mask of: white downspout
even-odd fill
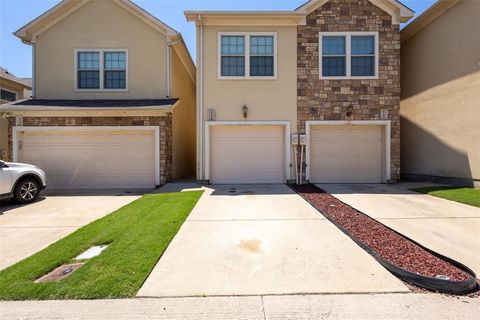
[[[167,42],[166,51],[166,82],[167,80],[166,87],[166,96],[169,97],[171,96],[171,47],[179,42],[179,40],[175,40],[177,41],[173,41]]]
[[[200,44],[198,62],[199,60],[199,70],[198,93],[197,97],[198,101],[197,106],[198,124],[198,130],[197,134],[198,140],[198,146],[197,153],[198,165],[197,180],[204,180],[203,159],[203,121],[203,93],[204,65],[204,59],[203,55],[204,49],[204,28],[203,24],[201,20],[201,16],[199,14],[198,20],[200,32]]]
[[[166,51],[166,97],[170,98],[170,69],[171,71],[170,61],[171,57],[170,56],[170,52],[171,42],[168,42],[167,40]]]
[[[292,146],[294,153],[294,158],[295,176],[295,182],[298,186],[299,182],[299,170],[298,166],[297,151],[297,146],[296,144],[292,144]]]
[[[34,41],[31,45],[32,45],[32,99],[35,99],[36,95],[36,49]]]
[[[300,155],[301,153],[300,160],[300,172],[299,177],[300,183],[298,184],[303,185],[303,157],[304,149],[304,145],[300,145]]]

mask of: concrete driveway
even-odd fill
[[[216,186],[208,188],[140,290],[138,296],[151,297],[254,295],[318,293],[409,292],[404,284],[386,270],[287,186],[283,185],[249,186],[242,185],[235,188],[231,186]]]
[[[120,191],[103,191],[94,193],[78,192],[74,194],[51,190],[45,190],[39,200],[31,204],[20,206],[7,201],[0,202],[0,241],[0,269],[3,269],[27,257],[69,234],[79,228],[106,215],[138,198],[139,194],[124,194]]]
[[[317,185],[344,202],[425,246],[437,252],[452,258],[466,265],[480,276],[480,208],[475,207],[414,192],[408,189],[419,187],[432,186],[432,184],[420,183],[401,183],[390,185],[373,185],[369,184],[361,185]]]

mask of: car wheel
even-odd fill
[[[32,202],[37,199],[38,195],[39,197],[40,190],[38,182],[36,180],[29,178],[22,180],[16,185],[14,192],[14,197],[17,202],[22,203],[28,203]]]

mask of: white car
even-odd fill
[[[35,201],[39,195],[41,190],[43,190],[46,186],[46,176],[44,171],[38,167],[33,165],[0,161],[0,199],[12,198],[19,203],[27,203]]]

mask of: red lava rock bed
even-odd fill
[[[452,281],[458,282],[467,280],[471,277],[462,270],[451,264],[433,255],[416,244],[393,231],[377,221],[347,205],[321,189],[311,184],[305,185],[291,185],[290,187],[297,192],[325,216],[333,222],[342,227],[355,239],[374,250],[380,257],[401,268],[414,273],[429,277],[446,276]]]

